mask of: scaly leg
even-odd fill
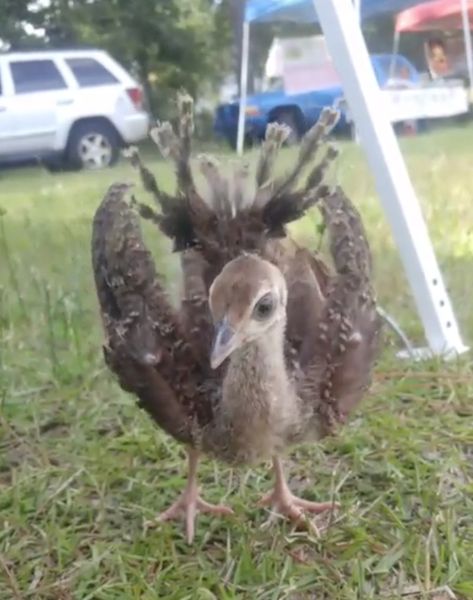
[[[198,512],[207,513],[218,515],[229,515],[233,514],[232,508],[222,505],[214,505],[205,501],[200,497],[197,482],[197,468],[199,457],[199,451],[192,449],[188,449],[188,478],[186,486],[179,498],[166,510],[157,517],[158,523],[185,517],[186,540],[190,545],[193,541],[195,528],[195,517]]]
[[[284,474],[282,462],[279,457],[273,457],[273,466],[275,477],[275,482],[274,489],[263,497],[258,504],[261,506],[272,506],[276,512],[285,516],[294,522],[300,522],[303,518],[305,512],[317,514],[338,508],[340,504],[333,502],[327,502],[321,503],[309,501],[296,496],[290,491]]]

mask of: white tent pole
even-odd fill
[[[400,41],[400,33],[399,31],[395,31],[394,35],[393,44],[392,56],[391,58],[389,70],[389,79],[393,78],[395,66],[396,58],[395,60],[395,55],[397,55],[399,51]]]
[[[386,214],[394,235],[424,328],[431,352],[438,355],[446,353],[463,353],[466,349],[462,342],[455,317],[442,278],[423,217],[391,124],[383,106],[382,93],[378,86],[351,0],[313,0],[332,57],[342,80],[343,87],[361,139]]]
[[[357,21],[360,25],[360,29],[362,27],[361,22],[361,0],[353,0],[353,5],[355,10]],[[359,137],[356,128],[356,124],[353,120],[351,123],[351,136],[353,141],[358,144],[359,142]]]
[[[463,31],[465,46],[465,52],[466,56],[469,80],[470,91],[473,87],[473,53],[469,19],[468,0],[461,0],[462,19]]]
[[[237,154],[242,156],[244,148],[246,111],[247,101],[248,77],[249,52],[250,30],[250,23],[246,20],[243,24],[242,51],[240,81],[240,90],[239,113],[237,135]]]
[[[361,23],[361,0],[353,0],[353,2],[355,10],[358,23]]]

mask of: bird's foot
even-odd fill
[[[195,529],[195,518],[198,513],[206,513],[216,515],[230,515],[234,514],[232,509],[224,505],[215,505],[207,502],[201,498],[197,491],[184,490],[180,497],[167,509],[159,515],[151,524],[155,526],[160,523],[172,520],[178,520],[182,518],[185,520],[186,540],[190,545],[193,541]]]
[[[264,495],[257,505],[262,506],[271,506],[273,510],[273,517],[268,521],[268,525],[274,519],[275,513],[286,517],[295,524],[300,524],[304,522],[307,513],[312,514],[320,514],[328,511],[332,511],[340,507],[339,503],[335,502],[324,502],[320,503],[307,500],[295,496],[285,485],[282,489],[277,487],[270,492]],[[307,523],[312,531],[318,536],[319,530],[313,521],[306,519]]]

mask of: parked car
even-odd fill
[[[63,50],[14,52],[0,53],[0,162],[14,162],[27,159],[41,159],[49,166],[67,165],[77,168],[94,169],[106,167],[114,164],[119,157],[119,147],[145,139],[149,128],[149,117],[143,106],[143,91],[139,84],[113,59],[105,51],[82,49],[78,50]]]
[[[343,105],[339,103],[343,97],[343,91],[341,85],[337,85],[303,93],[287,95],[283,90],[265,92],[249,95],[247,99],[245,133],[246,141],[263,140],[268,123],[276,121],[288,125],[292,131],[290,139],[294,140],[302,136],[318,119],[323,108],[327,106],[340,105],[341,117],[334,131],[340,131],[348,127]],[[399,80],[407,81],[414,85],[418,83],[420,74],[407,58],[401,55],[381,54],[374,54],[370,57],[378,83],[382,87],[388,87],[393,80],[398,85]],[[235,101],[221,104],[217,107],[214,124],[214,129],[217,135],[223,137],[234,147],[236,143],[239,111],[239,99]]]

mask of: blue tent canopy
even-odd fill
[[[245,19],[248,22],[271,22],[286,21],[304,23],[312,22],[317,24],[318,20],[312,0],[246,0]],[[361,18],[364,20],[380,14],[392,13],[396,13],[406,8],[428,1],[429,0],[361,0]]]

